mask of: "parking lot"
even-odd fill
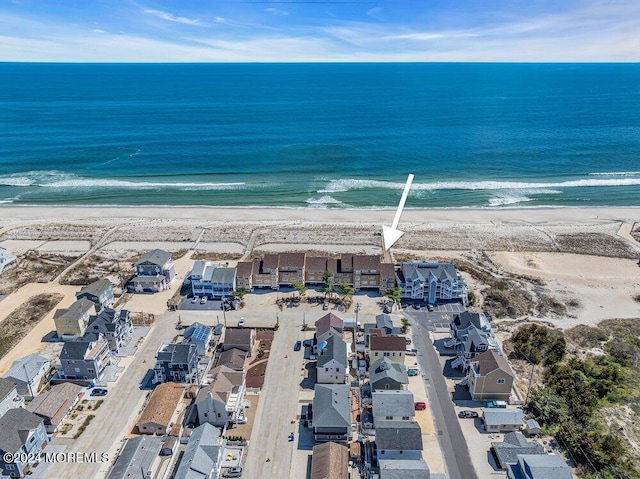
[[[434,305],[434,311],[428,311],[425,307],[418,310],[415,309],[410,306],[403,308],[403,313],[407,316],[414,320],[427,329],[431,331],[442,329],[449,329],[449,323],[453,314],[459,313],[464,311],[467,309],[460,303],[446,303],[448,304]]]
[[[221,311],[222,300],[213,300],[209,299],[203,304],[201,303],[201,299],[202,298],[198,297],[196,302],[193,302],[193,298],[185,297],[178,306],[178,310],[199,311]]]

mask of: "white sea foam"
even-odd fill
[[[9,176],[5,177],[0,177],[0,186],[26,187],[34,185],[36,183],[34,180],[24,176],[20,177],[14,177]]]
[[[311,197],[305,200],[306,203],[313,207],[327,207],[327,205],[334,205],[347,206],[342,202],[328,195],[325,195],[319,198],[315,198]]]
[[[489,206],[493,207],[528,202],[536,199],[531,196],[540,195],[547,195],[562,194],[562,191],[550,189],[541,189],[531,188],[533,189],[519,190],[509,190],[501,191],[493,195],[489,200]]]
[[[444,181],[429,183],[413,183],[411,190],[494,190],[515,189],[520,190],[524,189],[549,188],[592,187],[635,186],[640,185],[640,178],[619,178],[615,179],[584,179],[545,183],[541,182],[488,181],[467,182],[463,181]],[[318,193],[331,193],[365,189],[403,189],[406,183],[374,180],[342,179],[338,180],[331,180],[326,187],[318,191]]]
[[[619,172],[599,172],[589,173],[590,176],[640,176],[640,171],[623,171]]]

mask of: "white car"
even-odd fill
[[[238,322],[238,327],[244,327],[245,323],[244,318],[241,318]]]
[[[195,296],[191,299],[191,303],[197,303],[199,301],[199,297],[197,296]]]
[[[208,299],[206,296],[203,296],[200,300],[200,304],[206,304]]]

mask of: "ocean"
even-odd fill
[[[406,206],[410,208],[451,207],[640,206],[640,64],[76,64],[32,64],[0,63],[0,203],[20,205],[189,205],[328,208],[395,208],[409,172],[416,176]]]

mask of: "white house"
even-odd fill
[[[245,380],[243,371],[236,371],[225,366],[219,366],[211,370],[210,375],[214,378],[212,383],[200,389],[195,401],[199,424],[209,423],[220,428],[230,423],[235,423],[244,419],[244,410],[243,405],[245,393]]]
[[[230,296],[236,288],[236,268],[228,268],[213,264],[212,262],[205,260],[199,260],[195,262],[191,272],[189,278],[194,296],[205,296],[215,299],[225,296]]]
[[[468,292],[468,287],[464,279],[452,263],[440,263],[435,261],[419,260],[421,261],[403,262],[401,268],[396,271],[396,279],[402,298],[415,299],[420,299],[432,304],[442,300],[449,300],[456,299],[466,304]]]
[[[346,371],[348,363],[346,343],[339,336],[330,336],[327,340],[318,344],[318,355],[316,368],[317,374],[317,383],[324,384],[344,384],[346,380]]]

